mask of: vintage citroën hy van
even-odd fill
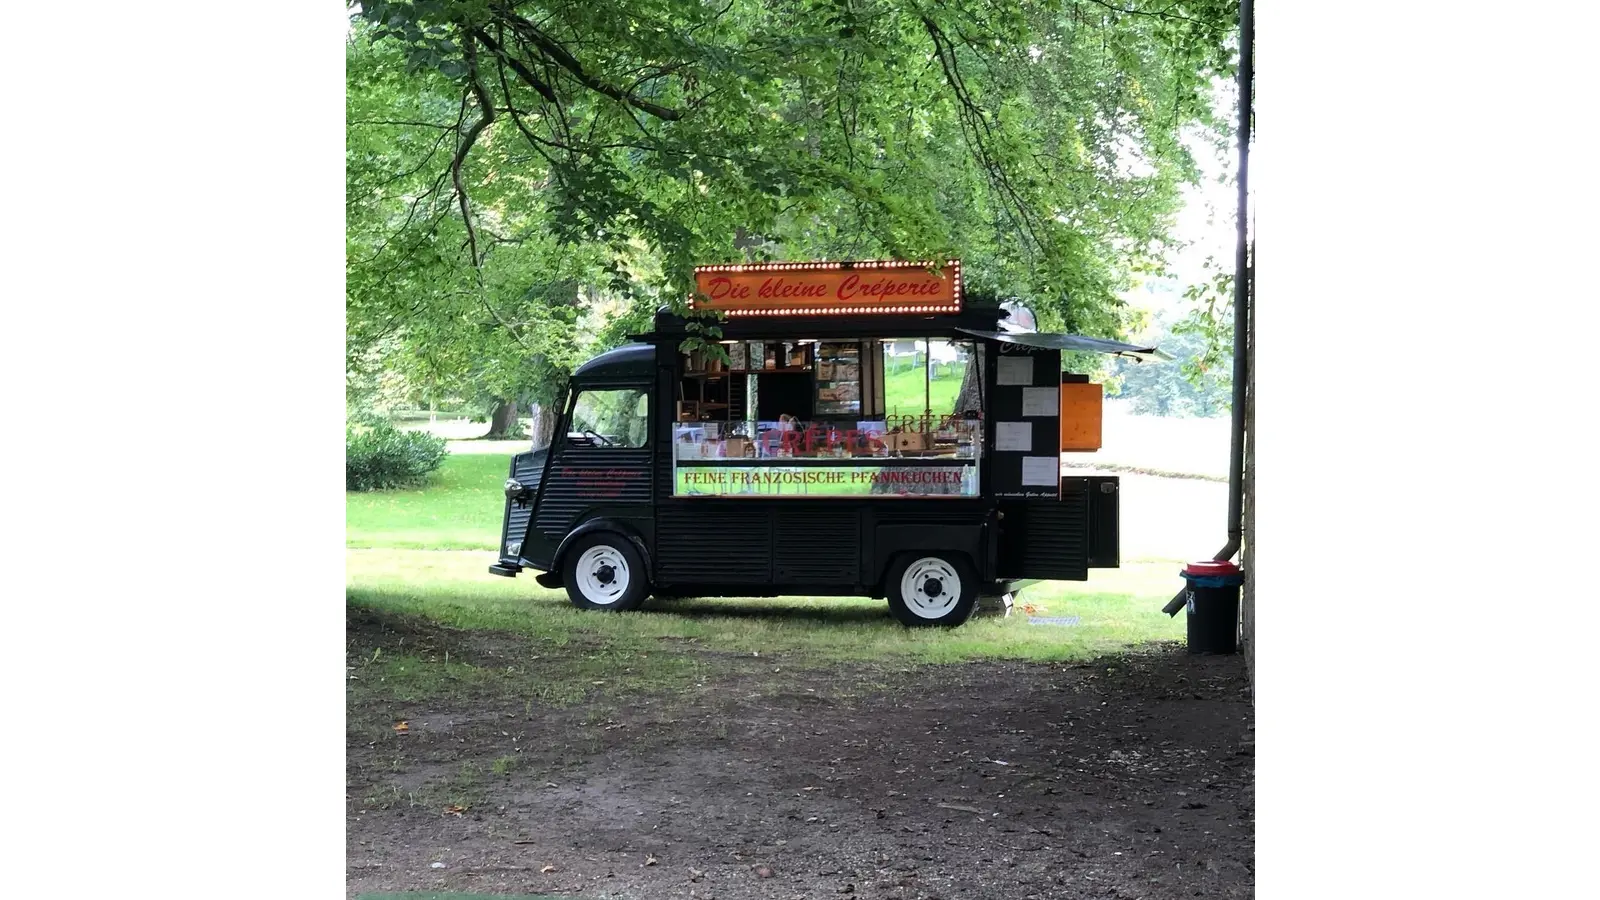
[[[1063,349],[1155,357],[1159,351],[1107,340],[1021,330],[1003,309],[965,305],[959,263],[864,262],[721,265],[697,268],[692,311],[719,310],[724,355],[682,350],[691,332],[686,318],[662,310],[652,333],[591,359],[574,371],[552,445],[515,456],[507,483],[501,553],[490,572],[508,577],[532,568],[543,587],[564,587],[575,606],[600,610],[636,610],[647,597],[854,595],[886,598],[892,614],[907,626],[958,625],[970,618],[981,596],[1006,595],[1032,579],[1086,580],[1089,568],[1118,566],[1118,478],[1062,476],[1060,454],[1100,448],[1101,386],[1061,370]]]

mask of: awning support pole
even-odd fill
[[[1253,0],[1241,0],[1240,14],[1239,119],[1238,131],[1239,153],[1236,265],[1233,305],[1234,321],[1230,462],[1229,466],[1228,541],[1212,558],[1219,560],[1230,560],[1241,547],[1243,535],[1242,494],[1248,364],[1249,281],[1251,277],[1248,236],[1248,160],[1253,104]],[[1171,616],[1185,607],[1185,591],[1181,590],[1162,610]]]

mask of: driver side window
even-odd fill
[[[571,445],[577,447],[643,448],[648,440],[648,394],[640,389],[617,389],[613,390],[586,390],[579,393],[573,411],[568,438]]]

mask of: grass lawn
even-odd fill
[[[570,606],[564,592],[541,589],[530,577],[506,579],[487,574],[497,541],[508,457],[497,454],[451,456],[426,487],[414,490],[347,495],[347,597],[352,616],[405,626],[408,621],[515,642],[521,666],[497,667],[402,646],[358,661],[363,688],[394,699],[507,691],[555,705],[575,703],[595,693],[669,691],[693,686],[722,655],[773,657],[775,665],[808,668],[848,661],[894,666],[998,658],[1049,661],[1085,660],[1148,641],[1181,639],[1185,622],[1159,613],[1177,586],[1176,562],[1129,562],[1119,569],[1094,571],[1089,582],[1046,582],[1025,589],[1011,618],[978,618],[956,630],[907,630],[890,618],[885,601],[857,598],[708,599],[666,602],[651,600],[641,612],[616,614],[581,611]],[[1029,625],[1028,614],[1081,617],[1075,626]]]
[[[347,492],[347,546],[355,548],[383,548],[495,550],[502,521],[504,499],[503,484],[509,472],[510,456],[503,454],[452,454],[420,489],[363,493]]]
[[[746,654],[799,652],[825,659],[898,659],[923,662],[952,662],[986,657],[1049,660],[1083,659],[1139,642],[1182,638],[1184,621],[1163,616],[1159,608],[1173,593],[1177,565],[1170,563],[1138,563],[1114,570],[1097,570],[1088,583],[1043,582],[1022,591],[1019,602],[1040,616],[1080,616],[1080,623],[1069,627],[1029,625],[1022,609],[1007,618],[976,618],[957,630],[903,628],[890,617],[885,600],[841,597],[648,601],[646,609],[635,613],[599,613],[572,608],[564,591],[542,589],[527,577],[509,579],[488,575],[489,554],[403,550],[352,550],[347,552],[347,594],[350,605],[388,614],[423,618],[451,628],[510,632],[556,647],[578,639],[586,647],[626,654],[659,650],[664,639],[698,642],[702,648]]]
[[[937,378],[928,379],[924,369],[920,367],[886,372],[884,377],[885,407],[890,415],[922,415],[926,406],[940,416],[959,411],[953,409],[962,381],[962,368],[958,366],[944,366]]]

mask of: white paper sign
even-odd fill
[[[1059,459],[1053,456],[1030,456],[1022,458],[1022,485],[1037,485],[1058,486],[1060,474]]]
[[[1032,423],[1024,422],[997,422],[997,428],[995,450],[1002,451],[1026,452],[1031,450]]]
[[[1003,356],[998,359],[997,378],[997,385],[1031,385],[1033,381],[1033,358],[1028,356]]]
[[[1058,388],[1054,387],[1032,387],[1023,389],[1022,410],[1022,415],[1026,417],[1059,416]]]

